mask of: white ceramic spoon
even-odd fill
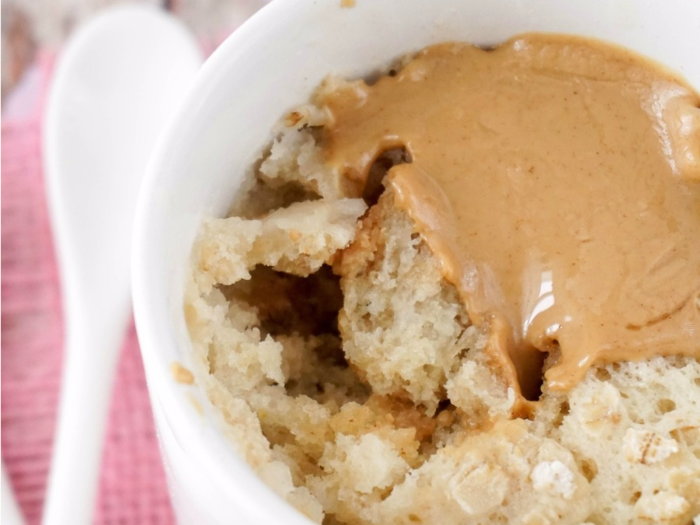
[[[47,188],[61,276],[65,324],[65,357],[57,429],[43,521],[44,525],[87,525],[92,521],[106,420],[115,366],[130,312],[129,258],[132,222],[137,193],[150,153],[165,122],[173,112],[202,61],[196,42],[178,21],[153,7],[132,5],[118,7],[102,12],[76,31],[59,58],[49,96],[44,129],[44,150]]]

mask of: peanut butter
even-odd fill
[[[466,44],[442,44],[422,50],[396,75],[382,77],[374,86],[358,80],[320,95],[331,116],[325,147],[328,163],[339,170],[359,195],[375,158],[390,148],[405,147],[412,162],[392,167],[387,180],[441,265],[445,278],[456,286],[473,323],[490,331],[489,351],[516,392],[531,389],[539,380],[543,352],[552,356],[544,379],[551,390],[569,390],[594,364],[672,355],[700,356],[700,97],[682,79],[635,54],[607,44],[568,36],[530,34],[517,37],[489,52]]]

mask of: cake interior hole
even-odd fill
[[[260,321],[260,328],[263,334],[273,336],[297,334],[303,336],[327,334],[338,336],[337,316],[343,302],[343,297],[338,278],[328,265],[324,265],[316,272],[306,277],[302,277],[277,271],[269,267],[259,265],[251,271],[251,278],[231,286],[221,287],[226,297],[242,300],[256,308]]]
[[[568,401],[563,401],[560,406],[559,412],[553,422],[553,428],[559,428],[563,423],[565,418],[569,415],[570,411],[570,405]]]
[[[581,470],[586,479],[591,483],[597,475],[598,471],[597,464],[592,460],[582,460],[581,463]]]
[[[659,410],[662,414],[665,414],[675,410],[676,406],[675,402],[672,399],[664,398],[658,401],[657,406]]]
[[[283,369],[287,378],[285,389],[291,397],[304,395],[323,403],[333,398],[341,404],[347,401],[363,402],[371,391],[346,361],[338,328],[338,314],[343,304],[343,296],[340,286],[340,279],[332,271],[330,266],[324,265],[316,272],[304,277],[281,272],[265,266],[259,265],[251,271],[251,279],[220,288],[229,300],[243,301],[255,309],[259,320],[259,328],[264,338],[269,336],[283,344]]]
[[[538,401],[542,395],[544,382],[544,372],[548,368],[556,361],[557,349],[549,353],[536,351],[533,349],[529,353],[529,359],[520,363],[520,365],[517,369],[518,380],[523,397],[530,401]]]
[[[386,150],[375,160],[370,168],[362,197],[369,206],[376,204],[384,189],[383,182],[384,178],[389,170],[393,167],[400,164],[409,163],[412,161],[410,154],[405,147],[399,147]]]
[[[608,369],[606,368],[598,367],[600,368],[595,369],[595,376],[598,380],[603,381],[607,381],[611,380],[611,375]]]

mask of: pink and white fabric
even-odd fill
[[[2,121],[1,290],[2,380],[1,393],[2,455],[21,509],[29,525],[40,523],[51,452],[61,374],[63,337],[59,283],[47,209],[42,168],[41,132],[43,104],[54,60],[52,54],[39,54],[38,61],[22,93],[15,94],[14,106],[4,113]],[[115,381],[101,471],[100,486],[94,523],[101,525],[171,525],[174,521],[158,447],[136,335],[132,324],[125,337]],[[26,106],[17,112],[17,104]]]

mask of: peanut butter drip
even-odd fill
[[[679,78],[638,56],[617,47],[573,37],[531,34],[515,38],[490,52],[464,44],[441,44],[420,52],[398,75],[384,77],[371,87],[360,81],[333,86],[318,95],[332,117],[325,146],[328,163],[342,172],[348,184],[360,193],[374,159],[389,148],[405,147],[413,161],[392,168],[387,177],[400,205],[416,222],[418,229],[440,262],[446,278],[458,288],[472,322],[490,331],[490,352],[517,393],[537,386],[543,352],[551,352],[554,364],[546,373],[545,381],[552,390],[566,390],[579,382],[592,364],[673,355],[700,356],[700,97]]]

